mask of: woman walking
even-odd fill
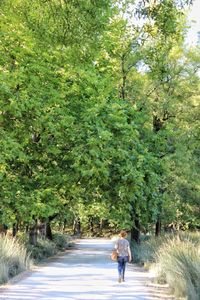
[[[129,241],[126,238],[127,234],[125,231],[121,231],[119,235],[119,238],[117,242],[116,241],[115,249],[117,250],[118,256],[118,260],[117,258],[118,264],[118,272],[119,276],[118,281],[120,283],[125,281],[125,270],[126,264],[127,262],[131,262],[132,258],[131,253]]]

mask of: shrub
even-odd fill
[[[143,237],[140,245],[137,245],[137,244],[133,242],[131,246],[133,254],[134,260],[135,262],[143,264],[151,262],[155,262],[157,252],[163,244],[166,244],[172,240],[176,239],[182,241],[187,241],[191,242],[194,246],[198,245],[200,241],[200,233],[198,232],[176,232],[178,233],[171,234],[167,234],[162,236],[156,237],[155,236],[151,237],[146,236],[145,238]]]
[[[159,237],[152,237],[148,239],[144,239],[144,241],[139,245],[133,242],[131,245],[133,255],[134,259],[134,262],[143,264],[156,261],[155,260],[156,254],[158,250],[161,246],[167,239],[167,237],[163,236]]]
[[[29,240],[29,236],[27,232],[18,231],[16,237],[20,243],[24,244],[28,244]]]
[[[160,283],[168,283],[176,296],[181,297],[187,297],[187,299],[194,300],[200,299],[200,284],[199,286],[200,278],[200,232],[179,232],[175,234],[169,234],[159,237],[152,237],[142,242],[141,245],[132,244],[132,249],[134,260],[151,268],[157,281]]]
[[[5,283],[9,280],[9,267],[7,263],[2,260],[2,257],[0,260],[0,284]]]
[[[36,246],[31,245],[27,245],[27,248],[30,253],[31,257],[37,262],[41,261],[42,259],[55,255],[57,251],[56,245],[52,241],[45,239],[38,239],[38,242]]]
[[[0,239],[0,283],[4,283],[5,282],[10,278],[27,269],[30,267],[31,261],[28,253],[24,245],[20,244],[18,240],[14,238],[11,238],[7,236],[1,236]]]
[[[56,232],[56,233],[53,234],[53,241],[56,245],[56,246],[59,250],[63,250],[67,248],[69,241],[69,237],[67,235]]]
[[[199,245],[200,241],[200,232],[178,232],[176,236],[177,236],[179,240],[184,241],[188,241],[192,242],[194,246]]]
[[[194,244],[190,241],[181,241],[180,239],[174,238],[174,239],[163,244],[159,250],[156,256],[156,266],[158,279],[164,279],[169,285],[174,292],[176,296],[181,297],[187,297],[191,300],[196,300],[200,299],[200,254],[200,243],[194,247]]]

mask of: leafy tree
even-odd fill
[[[138,6],[133,6],[132,1],[119,2],[115,1],[44,1],[38,0],[33,3],[27,0],[17,0],[13,6],[12,1],[2,1],[0,5],[1,11],[1,24],[0,93],[1,97],[0,130],[1,136],[0,151],[1,204],[0,213],[1,222],[13,225],[14,235],[18,227],[28,227],[31,234],[31,242],[36,244],[36,230],[38,222],[46,222],[50,239],[51,237],[51,222],[56,219],[66,221],[66,217],[73,218],[80,225],[90,223],[90,230],[93,230],[93,223],[106,218],[110,225],[116,228],[126,228],[131,230],[132,238],[139,242],[140,229],[146,231],[155,223],[158,235],[162,221],[166,226],[171,223],[187,227],[199,226],[198,209],[199,186],[198,167],[198,100],[199,78],[197,72],[199,57],[197,52],[185,50],[184,44],[185,20],[183,7],[190,1],[141,1]],[[142,26],[134,22],[135,15],[143,18]]]

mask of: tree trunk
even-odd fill
[[[95,233],[94,232],[94,228],[93,217],[90,217],[89,220],[89,229],[91,234]]]
[[[0,224],[0,234],[2,234],[6,235],[7,233],[7,229],[8,229],[7,225],[3,224]]]
[[[53,240],[52,232],[51,227],[51,223],[49,219],[46,224],[46,238],[50,240]]]
[[[163,128],[164,120],[167,120],[163,117],[162,119],[156,115],[154,115],[153,118],[153,129],[156,134]],[[158,205],[159,212],[157,218],[155,229],[155,236],[159,236],[161,232],[161,219],[162,205],[162,201],[161,199]],[[163,195],[164,191],[163,187],[160,187],[159,190],[160,194]],[[159,157],[162,158],[163,156],[163,155]],[[162,200],[162,197],[161,198]]]
[[[159,236],[161,233],[161,221],[159,217],[156,223],[155,232],[155,236]]]
[[[134,225],[131,230],[131,240],[134,240],[138,245],[140,242],[140,224],[138,215],[135,216]]]
[[[125,67],[125,55],[122,55],[121,62],[122,79],[121,92],[121,97],[124,101],[126,94],[126,76],[127,78]]]
[[[107,220],[106,220],[102,218],[100,220],[99,227],[101,231],[105,228],[108,227],[108,223]]]
[[[81,223],[80,218],[77,218],[74,222],[74,234],[76,235],[80,235],[81,233]]]
[[[81,223],[79,218],[78,217],[77,226],[77,234],[80,235],[81,233]]]
[[[12,232],[12,236],[15,237],[18,231],[18,223],[14,223],[13,225]]]
[[[64,219],[63,223],[63,227],[62,231],[65,232],[67,224],[67,219]]]
[[[29,233],[29,243],[32,245],[36,246],[37,244],[37,220],[34,225],[30,228]]]
[[[78,218],[74,220],[73,231],[74,231],[74,235],[80,235],[81,233],[81,225],[80,218]]]
[[[73,225],[73,234],[76,235],[76,220],[74,218]]]

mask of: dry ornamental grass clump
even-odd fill
[[[136,245],[133,246],[134,257],[137,258],[137,262],[143,263],[144,266],[151,270],[152,275],[158,283],[167,283],[173,292],[178,297],[183,297],[189,300],[200,300],[200,232],[179,232],[174,234],[169,234],[158,237],[151,237],[142,242],[140,246]]]
[[[11,238],[7,236],[0,236],[0,283],[4,283],[6,282],[12,277],[29,268],[31,263],[31,261],[28,253],[25,247],[16,240],[18,239]]]
[[[156,265],[157,275],[160,280],[165,280],[173,291],[176,296],[181,297],[186,297],[191,300],[200,300],[200,243],[194,243],[188,239],[182,240],[178,237],[177,237],[172,240],[170,240],[166,243],[164,243],[158,251],[156,257]]]

